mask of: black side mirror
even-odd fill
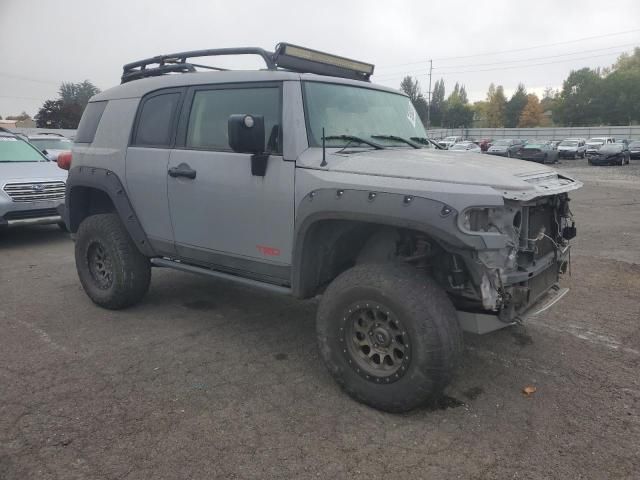
[[[241,153],[248,153],[252,154],[251,161],[251,167],[252,175],[257,176],[265,176],[269,154],[265,152],[265,136],[264,117],[260,115],[242,114],[234,114],[229,117],[228,122],[228,131],[229,145],[234,152]]]

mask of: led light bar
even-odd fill
[[[294,45],[286,43],[281,43],[276,46],[274,56],[274,60],[277,66],[283,68],[294,71],[306,73],[312,73],[342,77],[368,81],[374,70],[374,65]]]

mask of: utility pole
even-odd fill
[[[430,58],[429,63],[430,63],[429,74],[429,85],[428,94],[427,115],[427,133],[430,129],[430,119],[431,103],[431,99],[432,91],[431,93],[432,75],[432,61]]]

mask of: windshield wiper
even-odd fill
[[[333,140],[335,139],[344,140],[348,142],[343,149],[347,148],[350,143],[359,143],[367,145],[377,150],[384,149],[385,147],[375,142],[370,141],[356,136],[348,135],[333,135],[329,136],[325,136],[324,139],[327,140]]]
[[[418,143],[429,146],[432,146],[436,149],[445,150],[445,148],[440,145],[436,142],[428,138],[424,137],[410,137],[411,140]]]
[[[417,143],[411,140],[406,139],[402,137],[394,135],[371,135],[372,138],[378,138],[388,140],[392,140],[402,142],[407,144],[416,149],[424,148]]]

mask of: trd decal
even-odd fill
[[[278,248],[261,245],[257,245],[256,247],[260,253],[266,256],[280,256],[281,254],[280,249]]]

